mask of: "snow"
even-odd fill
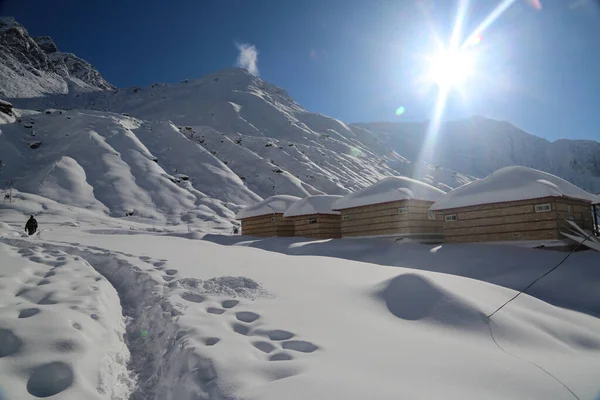
[[[95,219],[91,211],[80,219],[80,227],[62,226],[63,216],[44,214],[37,216],[43,233],[36,238],[0,237],[0,257],[5,267],[0,278],[1,326],[16,336],[16,341],[6,332],[0,348],[8,354],[0,358],[0,383],[6,398],[29,398],[40,390],[61,390],[56,397],[124,400],[130,397],[188,400],[199,398],[298,399],[316,398],[377,399],[418,398],[572,398],[569,389],[580,398],[594,398],[598,392],[596,372],[600,367],[600,334],[597,253],[579,252],[489,320],[485,317],[563,257],[564,253],[504,246],[395,244],[370,240],[340,240],[314,241],[303,238],[280,238],[253,240],[237,236],[203,235],[193,232],[149,233],[139,225],[132,230],[116,218]],[[0,219],[18,230],[24,220],[5,204]],[[42,371],[55,379],[40,379]]]
[[[434,203],[431,209],[436,210],[449,209],[484,204],[505,202],[534,199],[548,197],[563,197],[582,200],[590,202],[594,200],[594,196],[580,188],[560,178],[545,172],[522,166],[512,166],[499,169],[485,178],[466,185],[452,191]]]
[[[378,122],[355,124],[353,129],[365,129],[377,137],[380,143],[397,152],[409,160],[422,160],[432,165],[442,166],[444,170],[452,170],[469,176],[482,178],[501,168],[513,165],[522,165],[544,171],[560,177],[586,190],[596,193],[600,192],[600,143],[596,141],[561,139],[552,142],[524,131],[508,122],[475,116],[467,119],[452,121],[442,121],[436,135],[435,146],[428,152],[423,151],[428,135],[429,123],[388,123]],[[443,182],[454,188],[458,186],[452,180],[453,176],[445,176]],[[414,176],[407,173],[403,175]]]
[[[120,115],[90,111],[65,111],[61,113],[23,115],[22,122],[2,125],[2,144],[5,149],[0,177],[4,180],[12,180],[15,188],[73,206],[87,209],[114,216],[122,216],[132,211],[136,218],[146,218],[162,223],[185,223],[197,225],[212,221],[212,227],[230,231],[235,214],[241,207],[262,200],[259,196],[247,189],[241,179],[225,165],[199,145],[192,143],[168,122],[148,123]],[[28,137],[41,144],[37,149],[30,149],[23,140]],[[181,180],[178,176],[188,176],[189,180]]]
[[[334,209],[339,210],[350,208],[396,201],[413,199],[417,200],[436,201],[446,194],[445,192],[428,184],[406,177],[387,177],[372,185],[348,195],[337,201],[333,204]]]
[[[600,277],[597,253],[580,251],[489,320],[486,316],[564,258],[564,253],[511,246],[398,244],[368,239],[315,241],[303,238],[258,239],[214,234],[231,231],[237,219],[292,210],[330,211],[332,195],[349,195],[336,201],[357,204],[413,198],[437,200],[443,193],[434,187],[453,188],[476,180],[498,167],[512,154],[524,154],[575,182],[591,186],[598,144],[588,143],[575,152],[567,143],[557,143],[570,155],[545,159],[544,141],[514,134],[438,135],[443,161],[419,159],[423,135],[418,125],[396,135],[365,129],[304,110],[283,90],[239,69],[227,69],[193,81],[82,94],[109,86],[90,65],[70,54],[46,55],[20,25],[2,17],[0,34],[15,34],[1,27],[17,27],[15,39],[30,51],[19,55],[10,46],[0,47],[0,92],[10,97],[45,97],[8,99],[16,105],[15,116],[1,117],[2,165],[0,180],[13,180],[12,198],[0,203],[0,398],[124,399],[270,399],[537,398],[594,398],[598,393],[597,372],[600,368]],[[566,193],[565,185],[553,176],[536,176],[530,183],[543,193]],[[29,214],[37,217],[40,233],[28,238],[22,230]],[[49,63],[50,70],[30,69],[28,61]],[[49,115],[32,110],[53,110]]]
[[[282,214],[293,204],[301,199],[298,197],[287,195],[277,195],[266,198],[262,201],[247,207],[238,212],[235,219],[243,219],[266,215],[277,214],[281,213]]]
[[[593,200],[592,204],[600,204],[600,195],[599,195]]]
[[[308,196],[296,202],[290,206],[284,214],[284,217],[289,217],[305,215],[320,214],[324,214],[339,215],[341,212],[332,210],[333,203],[342,198],[342,196],[328,195],[317,195],[315,196]]]
[[[60,399],[126,399],[134,384],[126,367],[129,351],[123,340],[125,326],[117,293],[110,283],[93,269],[86,261],[57,250],[44,249],[25,239],[21,248],[0,243],[0,257],[3,262],[0,295],[0,392],[7,398],[31,398],[48,397],[60,393]]]

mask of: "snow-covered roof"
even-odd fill
[[[413,199],[417,200],[436,201],[446,194],[445,192],[426,183],[405,177],[387,177],[370,186],[357,191],[346,196],[334,203],[333,208],[337,210],[396,201]]]
[[[545,172],[522,166],[509,166],[498,170],[483,179],[469,183],[450,192],[435,203],[431,208],[433,210],[448,209],[485,204],[507,202],[549,197],[565,197],[593,202],[595,196],[561,178]]]
[[[289,217],[305,215],[322,214],[328,214],[339,215],[340,211],[333,211],[332,207],[334,202],[342,198],[342,196],[332,195],[316,195],[306,197],[296,202],[290,206],[284,214],[284,217]]]
[[[238,212],[235,219],[243,219],[266,215],[283,213],[294,203],[300,200],[299,197],[287,195],[275,195],[267,198],[260,202],[245,208]]]
[[[593,200],[592,204],[600,204],[600,195],[599,195]]]

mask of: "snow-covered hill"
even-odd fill
[[[558,176],[594,193],[600,192],[600,143],[593,141],[563,139],[552,142],[527,133],[507,122],[478,117],[474,117],[466,120],[452,121],[443,123],[437,136],[434,157],[425,161],[478,177],[484,177],[500,168],[513,165],[522,165],[545,171]],[[428,127],[426,123],[415,124],[401,123],[364,123],[355,125],[373,132],[384,143],[412,161],[418,158]]]
[[[26,29],[13,18],[9,17],[0,17],[0,96],[9,97],[34,97],[49,94],[90,91],[111,89],[114,87],[103,79],[99,72],[95,70],[93,66],[73,54],[60,52],[49,36],[31,37]]]
[[[230,68],[193,81],[186,81],[176,84],[155,84],[145,88],[132,88],[73,95],[56,95],[30,99],[11,99],[17,106],[30,109],[58,108],[91,109],[100,111],[124,113],[143,120],[171,120],[190,139],[200,144],[231,168],[239,176],[244,179],[248,187],[262,197],[278,194],[304,196],[310,194],[346,194],[390,175],[409,174],[415,169],[411,161],[392,151],[370,131],[348,125],[336,119],[306,111],[291,99],[285,91],[250,74],[244,69]],[[444,168],[427,165],[418,178],[446,190],[475,179]]]
[[[439,135],[434,159],[419,159],[426,128],[425,124],[391,124],[381,123],[349,125],[330,117],[306,111],[283,90],[239,68],[226,69],[195,80],[187,80],[174,84],[156,84],[143,88],[115,89],[88,64],[72,55],[59,52],[49,37],[32,38],[13,18],[0,18],[0,93],[16,107],[8,113],[0,113],[2,166],[0,180],[13,180],[15,188],[75,206],[90,208],[114,216],[130,214],[171,223],[209,220],[210,226],[229,227],[235,211],[268,196],[280,194],[299,196],[322,194],[345,195],[390,175],[410,176],[446,191],[482,177],[505,165],[522,164],[553,173],[594,192],[600,191],[600,143],[561,141],[551,143],[521,131],[506,123],[478,118],[445,124]]]
[[[23,191],[41,195],[52,200],[114,216],[128,216],[151,219],[159,223],[194,223],[198,220],[212,228],[230,229],[230,223],[239,207],[261,200],[257,195],[244,186],[243,181],[226,166],[202,147],[189,141],[176,127],[167,122],[145,122],[117,114],[91,111],[48,111],[44,113],[22,115],[16,122],[1,125],[2,133],[0,140],[2,159],[0,175],[4,180],[13,180],[13,186]]]

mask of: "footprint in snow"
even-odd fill
[[[177,274],[178,271],[174,269],[169,269],[165,271],[166,274],[170,276]]]
[[[212,346],[218,343],[221,339],[216,337],[210,337],[204,339],[204,344],[207,346]]]
[[[23,346],[23,341],[10,330],[8,329],[0,328],[0,358],[7,357],[15,354],[19,352]]]
[[[222,302],[222,307],[228,309],[235,307],[240,302],[237,300],[226,300]]]
[[[294,358],[292,355],[286,352],[279,352],[274,354],[269,357],[269,361],[284,361],[293,360]]]
[[[220,308],[212,307],[208,307],[206,311],[211,314],[221,315],[222,314],[226,311],[225,310]]]
[[[242,311],[244,312],[238,312],[236,313],[236,317],[239,321],[247,323],[251,323],[255,321],[259,318],[260,318],[260,315],[256,314],[257,313],[246,311]]]
[[[276,349],[276,346],[269,342],[263,341],[256,341],[252,343],[254,347],[260,350],[265,353],[270,353]]]
[[[64,391],[72,385],[74,380],[74,375],[72,367],[68,364],[63,362],[51,362],[34,368],[27,382],[27,391],[33,396],[43,398],[53,396]]]
[[[18,318],[29,318],[36,315],[40,313],[41,310],[38,308],[27,308],[22,310],[21,310],[18,316]]]
[[[196,303],[200,303],[205,301],[206,299],[206,297],[196,293],[189,293],[189,292],[181,295],[182,298],[188,301]]]

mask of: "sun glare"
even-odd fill
[[[448,89],[454,88],[462,85],[475,73],[475,60],[473,54],[467,51],[461,50],[449,51],[451,50],[442,50],[430,58],[429,71],[428,75],[430,80],[435,83],[441,88]]]

